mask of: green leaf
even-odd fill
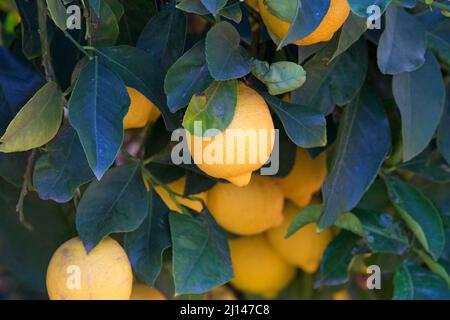
[[[296,0],[278,1],[280,0],[266,0],[264,1],[271,14],[284,21],[289,23],[294,20],[296,12],[297,12],[297,5],[298,1]]]
[[[238,24],[241,23],[243,15],[242,13],[240,1],[236,0],[232,2],[219,11],[219,15],[224,17]]]
[[[369,88],[364,87],[360,93],[344,111],[339,127],[336,150],[329,174],[325,180],[322,189],[324,200],[324,209],[318,225],[322,228],[332,225],[339,214],[351,210],[356,206],[375,179],[391,147],[391,137],[388,119],[381,103]]]
[[[325,285],[330,286],[334,286],[346,283],[348,280],[348,271],[354,256],[366,253],[366,249],[360,242],[360,237],[348,231],[341,231],[328,245],[323,255],[320,267],[320,279],[315,283],[315,287]]]
[[[89,30],[93,45],[98,46],[107,46],[114,45],[118,38],[120,33],[119,26],[119,20],[115,13],[107,1],[103,0],[99,2],[98,12],[99,13],[95,14],[95,10],[91,7],[90,18],[89,20],[90,28]]]
[[[206,64],[205,51],[205,41],[201,40],[196,44],[173,64],[168,71],[165,78],[164,86],[164,90],[167,95],[167,102],[169,109],[173,112],[185,107],[196,93],[200,93],[206,90],[208,87],[214,80],[210,75]]]
[[[148,199],[141,172],[140,163],[117,167],[113,168],[107,172],[101,181],[93,181],[89,186],[83,195],[77,208],[76,224],[79,235],[87,251],[91,251],[101,240],[112,233],[127,232],[136,230],[142,223],[148,212]]]
[[[365,32],[367,29],[367,19],[363,18],[351,13],[349,17],[344,24],[340,33],[338,42],[336,50],[333,54],[331,61],[351,47]]]
[[[267,86],[268,90],[271,95],[280,95],[297,89],[303,85],[306,80],[306,73],[302,67],[295,63],[287,61],[277,62],[270,65],[267,62],[258,60],[253,60],[253,66],[252,71],[253,75]]]
[[[396,177],[386,176],[385,180],[388,190],[389,196],[398,213],[405,221],[408,226],[415,235],[426,251],[430,253],[435,260],[439,258],[445,246],[445,237],[442,219],[437,210],[430,201],[419,192],[407,183],[402,181]]]
[[[227,0],[201,0],[201,2],[210,13],[214,16],[216,16],[219,11],[224,8],[227,3]]]
[[[240,46],[240,36],[237,30],[228,22],[221,22],[214,25],[208,32],[206,38],[206,60],[211,76],[216,80],[228,80],[240,78],[248,74],[251,70],[251,62],[247,52],[244,48]]]
[[[56,137],[46,147],[47,152],[38,158],[35,165],[33,177],[33,184],[36,189],[41,199],[46,200],[51,199],[57,202],[62,203],[68,202],[73,196],[77,188],[81,185],[91,180],[94,176],[89,166],[83,149],[76,132],[71,126],[67,125],[60,130]]]
[[[386,253],[391,253],[401,255],[408,249],[409,245],[408,235],[400,224],[393,219],[391,215],[370,210],[358,209],[354,209],[353,212],[359,220],[363,227],[365,241],[370,250],[375,253],[381,252]]]
[[[41,53],[41,44],[39,32],[38,15],[38,1],[19,0],[15,0],[15,3],[18,9],[22,21],[21,25],[22,41],[22,50],[27,59],[33,59],[39,57]]]
[[[131,87],[135,89],[147,97],[161,112],[167,128],[171,130],[175,129],[178,125],[178,116],[171,113],[168,108],[166,102],[166,97],[164,93],[164,80],[165,74],[163,68],[149,54],[142,50],[131,46],[117,46],[115,47],[105,47],[97,49],[100,61],[115,73],[121,77],[126,86]],[[151,65],[151,68],[142,68],[146,65]]]
[[[120,30],[119,43],[123,44],[134,45],[136,44],[139,34],[141,33],[148,21],[148,18],[154,15],[157,11],[157,6],[155,0],[138,0],[128,1],[124,0],[122,3],[124,11],[122,19],[120,21]]]
[[[204,94],[193,96],[184,116],[183,123],[183,127],[193,135],[197,134],[196,130],[201,129],[201,134],[209,136],[207,130],[210,129],[214,129],[214,135],[226,129],[231,122],[235,113],[238,96],[238,84],[236,80],[231,80],[229,81],[213,82],[211,86],[207,88]],[[201,128],[197,128],[196,123],[201,125]]]
[[[312,223],[317,223],[320,217],[322,210],[323,206],[320,204],[312,204],[303,209],[296,215],[288,228],[287,233],[285,237],[288,238],[300,229],[306,225]],[[357,216],[350,212],[346,212],[348,213],[344,213],[337,218],[334,225],[344,230],[347,230],[357,235],[361,236],[365,235],[364,234],[363,228]]]
[[[63,96],[55,82],[48,82],[25,104],[9,125],[5,133],[0,139],[0,152],[16,152],[29,150],[43,145],[52,139],[56,135],[61,123],[63,110]]]
[[[450,277],[446,270],[444,266],[435,261],[427,254],[421,250],[415,250],[418,255],[424,262],[431,271],[445,280],[449,288],[450,288]]]
[[[152,189],[148,196],[149,207],[145,219],[139,228],[125,235],[124,243],[125,249],[135,272],[138,277],[145,282],[148,286],[152,287],[161,270],[162,260],[162,254],[164,250],[171,246],[171,242],[168,217],[169,217],[169,210],[157,193]]]
[[[204,6],[201,0],[181,0],[176,6],[177,8],[183,11],[200,15],[208,15],[209,13],[208,9]]]
[[[444,112],[440,124],[438,128],[437,137],[437,145],[438,149],[449,165],[450,163],[450,126],[447,124],[450,123],[450,86],[448,86],[446,92],[446,103],[444,107]]]
[[[394,277],[394,288],[393,299],[396,300],[443,300],[441,299],[450,300],[450,291],[446,283],[438,276],[421,267],[418,266],[411,262],[407,261],[402,264],[397,270]]]
[[[67,29],[67,18],[68,18],[64,4],[59,0],[46,0],[48,10],[52,19],[58,28],[59,28],[63,31]]]
[[[167,7],[160,11],[154,16],[149,21],[140,35],[137,43],[137,47],[149,53],[157,63],[161,64],[166,71],[183,53],[186,37],[186,32],[187,22],[186,17],[183,11],[176,9],[176,7],[172,5],[168,5]]]
[[[381,9],[381,13],[383,13],[389,5],[391,2],[391,0],[347,0],[347,1],[351,8],[352,12],[353,12],[359,16],[364,17],[366,17],[372,14],[372,12],[368,12],[368,8],[371,6],[377,6]]]
[[[23,283],[35,290],[39,292],[46,292],[45,280],[48,264],[52,255],[59,246],[64,242],[74,236],[74,234],[67,212],[64,212],[61,207],[50,201],[43,201],[39,200],[35,193],[28,194],[24,203],[24,213],[26,221],[33,227],[33,231],[28,229],[20,223],[16,211],[16,206],[20,191],[0,179],[0,248],[0,264],[5,267]]]
[[[103,65],[95,58],[86,65],[81,72],[77,80],[68,104],[69,106],[69,119],[72,126],[77,132],[85,152],[89,164],[95,175],[99,180],[114,161],[123,141],[123,119],[128,111],[130,100],[124,84],[121,79]]]
[[[403,155],[404,161],[408,161],[423,151],[432,139],[441,119],[443,113],[445,102],[445,87],[441,72],[439,63],[429,50],[426,55],[426,61],[417,71],[402,73],[394,76],[392,86],[394,97],[400,111],[402,119]]]
[[[398,74],[404,72],[410,72],[416,70],[424,64],[427,46],[424,26],[413,16],[409,14],[402,8],[398,6],[390,6],[387,11],[386,16],[386,27],[381,36],[379,42],[377,54],[378,60],[378,67],[383,74]],[[410,31],[415,29],[415,33]]]
[[[288,103],[278,98],[263,92],[260,93],[266,101],[279,117],[289,138],[297,145],[305,148],[309,148],[323,146],[327,144],[326,129],[326,123],[325,116],[321,113],[310,108],[295,104]]]
[[[193,293],[191,294],[202,293],[230,281],[233,277],[231,262],[226,234],[222,231],[209,213],[206,211],[193,217],[182,215],[174,212],[170,212],[169,217],[173,248],[173,275],[175,283],[175,295]]]

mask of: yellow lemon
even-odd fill
[[[351,300],[351,297],[347,290],[340,290],[342,291],[335,292],[333,295],[333,300]]]
[[[330,229],[326,229],[320,233],[316,232],[316,224],[308,224],[299,230],[286,240],[285,237],[288,227],[300,209],[289,203],[286,203],[285,206],[283,223],[279,227],[272,229],[267,232],[267,236],[270,243],[276,252],[289,263],[293,265],[301,268],[308,273],[312,273],[316,271],[320,263],[324,250],[332,238],[332,233]]]
[[[326,161],[326,157],[325,153],[322,153],[314,159],[311,158],[306,150],[298,148],[296,154],[296,160],[293,168],[287,177],[278,179],[276,179],[283,191],[284,196],[295,203],[297,206],[304,207],[309,204],[314,193],[320,190],[327,173]]]
[[[271,178],[260,176],[254,176],[248,186],[244,187],[237,187],[231,184],[219,183],[214,186],[208,193],[208,208],[220,226],[230,232],[241,235],[252,235],[260,233],[280,224],[283,218],[282,214],[283,204],[283,195],[279,187],[275,184]]]
[[[306,37],[295,42],[294,44],[303,46],[310,45],[325,41],[329,41],[337,30],[342,26],[348,17],[350,12],[350,8],[346,0],[331,0],[329,9],[318,27],[310,34]],[[264,0],[259,0],[259,8],[262,19],[268,30],[271,32],[277,37],[281,39],[285,36],[289,29],[290,24],[280,19],[271,13]]]
[[[259,236],[245,237],[229,240],[231,258],[235,277],[230,283],[236,288],[245,292],[256,294],[268,299],[273,298],[291,282],[296,272],[295,268],[286,263],[271,247],[264,235],[257,235]]]
[[[109,237],[100,242],[88,255],[80,239],[76,237],[64,243],[56,250],[51,259],[47,272],[47,277],[46,281],[48,294],[51,300],[129,300],[132,288],[133,278],[131,266],[127,256],[123,249],[116,241]]]
[[[156,108],[152,102],[148,100],[145,96],[135,89],[127,86],[127,90],[130,98],[130,105],[129,110],[124,119],[124,129],[141,128],[147,125],[147,123],[156,121],[160,115],[160,111]]]
[[[131,295],[130,300],[167,300],[163,294],[158,290],[155,288],[148,287],[147,285],[140,283],[134,283]]]
[[[254,90],[240,82],[238,89],[238,94],[237,103],[234,116],[227,128],[219,134],[212,137],[207,137],[195,136],[187,132],[188,144],[193,160],[201,170],[213,177],[225,179],[238,186],[244,186],[248,184],[251,178],[252,172],[262,167],[269,158],[274,144],[274,126],[269,109],[264,99]]]
[[[168,193],[164,188],[160,186],[156,186],[155,190],[170,210],[175,211],[181,213],[181,210],[177,206]],[[177,196],[176,198],[179,203],[197,212],[202,212],[202,205],[200,201],[191,200],[186,198],[184,198]],[[179,194],[184,194],[186,179],[187,178],[183,177],[167,185],[171,190]],[[203,193],[192,195],[201,199],[206,203],[207,199],[207,192],[201,192]]]
[[[228,287],[224,285],[213,289],[206,293],[205,295],[205,299],[208,300],[237,300],[237,298],[233,291]]]

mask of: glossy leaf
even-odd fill
[[[422,245],[432,256],[436,260],[440,257],[445,245],[445,237],[442,219],[437,210],[429,200],[407,183],[397,178],[388,176],[385,180],[388,190],[389,196],[393,204],[397,211]]]
[[[372,15],[372,11],[370,11],[367,9],[371,6],[378,6],[381,10],[380,14],[384,12],[391,2],[391,0],[347,0],[348,3],[351,8],[352,12],[362,17],[366,17]]]
[[[336,150],[330,172],[323,185],[322,189],[324,200],[324,209],[319,224],[322,228],[332,225],[338,215],[353,209],[373,182],[380,168],[390,149],[391,141],[389,122],[381,104],[369,88],[363,88],[359,96],[346,108],[342,117],[338,134]]]
[[[171,242],[168,217],[169,217],[169,210],[157,193],[152,189],[148,196],[148,200],[149,204],[147,213],[144,222],[134,231],[130,232],[125,235],[125,249],[135,272],[139,278],[145,282],[149,287],[153,287],[155,281],[160,272],[162,264],[162,254],[164,250],[171,246]]]
[[[338,56],[343,53],[349,48],[357,41],[358,41],[367,29],[367,19],[358,16],[352,13],[345,22],[339,35],[339,39],[337,44],[336,51],[334,52],[331,60],[334,60]]]
[[[57,26],[62,30],[66,30],[67,28],[67,23],[66,23],[68,16],[66,12],[66,9],[64,5],[61,0],[46,0],[48,10],[52,19]]]
[[[4,134],[0,139],[0,152],[13,152],[26,151],[43,145],[53,138],[56,134],[61,123],[63,110],[63,96],[55,82],[48,82],[30,99],[9,124]]]
[[[200,215],[193,217],[186,216],[173,212],[169,214],[170,225],[173,247],[173,273],[175,284],[175,290],[176,294],[197,293],[203,293],[227,282],[233,278],[233,274],[226,235],[219,227],[212,217],[208,212],[204,212]]]
[[[60,203],[66,202],[70,200],[78,187],[83,184],[94,178],[94,176],[90,168],[77,134],[75,130],[67,124],[60,131],[56,137],[46,147],[46,153],[38,158],[35,165],[33,177],[33,183],[41,199],[46,200],[50,199]]]
[[[227,0],[201,0],[201,2],[210,13],[215,16],[220,10],[224,8],[227,2]]]
[[[143,222],[148,212],[148,199],[139,164],[134,164],[114,168],[108,171],[101,181],[93,181],[89,186],[83,195],[77,208],[76,224],[79,235],[87,251],[91,251],[101,240],[112,233],[135,231]]]

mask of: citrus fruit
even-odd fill
[[[245,187],[238,187],[231,184],[221,183],[216,184],[208,193],[208,208],[220,226],[232,233],[240,235],[252,235],[260,233],[278,225],[282,222],[283,196],[281,190],[271,178],[260,176],[254,176],[249,184]]]
[[[206,138],[199,136],[195,136],[187,132],[189,150],[194,161],[201,170],[213,177],[225,179],[238,186],[244,186],[248,184],[251,178],[252,172],[262,167],[269,158],[274,144],[274,126],[269,109],[264,99],[254,90],[242,83],[238,85],[238,94],[237,103],[234,116],[228,127],[219,134],[215,136]],[[222,152],[221,160],[216,162],[207,160],[204,152],[211,145],[217,146]],[[201,145],[201,150],[196,146]]]
[[[331,230],[326,229],[320,233],[316,232],[316,224],[308,224],[286,239],[285,238],[288,227],[300,209],[287,201],[284,211],[284,219],[282,225],[267,232],[267,236],[270,243],[277,253],[290,264],[301,268],[308,273],[312,273],[316,271],[320,263],[324,250],[332,238]]]
[[[122,247],[114,240],[108,237],[102,240],[88,255],[80,239],[76,237],[64,243],[56,250],[51,259],[47,272],[47,277],[46,281],[48,294],[51,300],[129,300],[132,288],[133,278],[131,266],[127,256]]]
[[[134,283],[131,295],[130,300],[167,300],[163,294],[158,290],[155,288],[148,287],[147,285],[140,283]]]
[[[169,194],[164,188],[160,186],[156,186],[155,190],[170,210],[175,211],[181,213],[181,211],[172,199]],[[197,212],[202,212],[202,206],[201,202],[177,196],[176,197],[179,203]],[[167,185],[171,190],[179,194],[184,194],[186,179],[187,178],[183,177]],[[207,198],[207,192],[203,192],[192,196],[202,199],[206,204]]]
[[[160,115],[160,111],[156,108],[152,102],[147,99],[144,95],[135,89],[127,86],[127,90],[130,98],[130,103],[129,110],[124,119],[124,129],[139,128],[143,127],[147,125],[147,123],[156,121]]]
[[[326,14],[323,19],[315,30],[305,38],[296,41],[294,44],[303,46],[310,45],[325,41],[329,41],[337,30],[343,25],[350,13],[350,8],[346,0],[331,0],[330,5]],[[259,0],[259,6],[261,17],[268,30],[273,33],[276,37],[280,39],[284,38],[290,27],[290,23],[287,22],[280,19],[271,13],[267,5],[264,0]]]
[[[277,183],[281,186],[284,196],[295,203],[297,206],[304,207],[309,204],[314,193],[320,190],[327,173],[326,162],[326,156],[323,152],[314,159],[312,159],[306,150],[298,148],[296,154],[296,160],[293,168],[287,177],[276,179]]]
[[[333,300],[351,300],[351,297],[348,291],[346,290],[340,290],[342,291],[335,292],[333,295]]]
[[[291,282],[296,272],[295,268],[286,263],[271,247],[264,235],[256,235],[258,236],[245,237],[229,240],[231,258],[235,277],[230,283],[236,288],[243,291],[261,296],[268,299],[273,298]]]

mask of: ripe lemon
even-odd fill
[[[350,12],[350,8],[346,0],[331,0],[329,9],[318,27],[310,34],[306,37],[293,43],[300,46],[312,45],[321,42],[330,40],[334,34],[345,22]],[[281,39],[285,36],[289,29],[290,24],[280,19],[271,13],[263,0],[259,0],[259,8],[262,19],[268,30]]]
[[[129,300],[132,288],[133,278],[131,266],[127,256],[122,247],[114,240],[110,238],[104,238],[88,255],[80,239],[76,237],[64,243],[56,250],[51,259],[47,272],[47,277],[46,281],[48,294],[51,300]]]
[[[167,300],[163,294],[158,290],[155,288],[148,287],[147,285],[140,283],[134,283],[131,295],[130,300]]]
[[[279,227],[272,229],[267,232],[267,236],[270,243],[276,252],[289,263],[293,265],[301,268],[308,273],[312,273],[316,271],[320,263],[324,250],[332,238],[331,230],[326,229],[320,233],[316,232],[316,224],[308,224],[299,230],[286,240],[285,237],[288,227],[299,210],[300,209],[290,203],[286,203],[285,206],[283,223]]]
[[[346,290],[340,290],[342,291],[335,292],[333,295],[333,300],[351,300],[351,297],[348,291]]]
[[[156,121],[160,115],[160,111],[156,108],[152,102],[148,100],[145,96],[135,89],[127,86],[127,90],[130,98],[130,105],[129,110],[124,119],[124,129],[141,128],[147,125],[147,123]]]
[[[314,159],[311,158],[306,150],[298,148],[296,154],[296,160],[293,168],[287,177],[278,179],[276,179],[277,183],[281,186],[284,196],[295,203],[298,207],[305,207],[309,204],[314,193],[320,190],[327,173],[326,160],[326,155],[322,153]]]
[[[170,210],[175,211],[181,213],[181,211],[172,199],[169,194],[164,188],[160,186],[156,186],[155,190]],[[180,197],[177,196],[176,198],[179,202],[181,204],[197,212],[202,212],[202,206],[201,202]],[[186,179],[187,178],[183,177],[167,185],[171,190],[179,194],[184,194]],[[202,199],[206,204],[207,198],[207,193],[203,192],[192,196]]]
[[[231,258],[235,276],[230,283],[237,289],[250,293],[256,294],[268,299],[274,298],[277,294],[289,284],[295,275],[296,270],[282,259],[271,247],[264,235],[257,235],[259,236],[245,237],[229,240]]]
[[[282,223],[283,195],[281,190],[271,178],[259,176],[254,176],[248,186],[244,187],[237,187],[231,184],[219,183],[214,186],[208,193],[208,208],[220,226],[232,233],[240,235],[252,235],[260,233],[278,225]]]
[[[216,136],[205,138],[198,136],[194,136],[187,132],[188,144],[193,160],[201,170],[213,177],[225,179],[238,186],[244,186],[248,184],[251,178],[252,172],[262,167],[269,158],[274,144],[274,124],[268,107],[264,99],[254,90],[240,82],[238,89],[238,95],[236,108],[234,117],[226,129]],[[206,151],[213,146],[218,146],[217,149],[221,153],[220,160],[211,162],[207,157]],[[201,146],[200,151],[198,146]]]

